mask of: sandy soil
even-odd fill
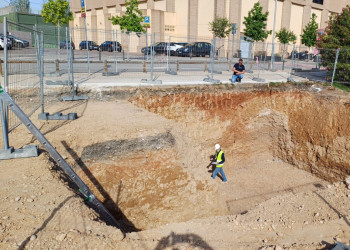
[[[36,158],[1,161],[0,169],[0,249],[24,248],[33,249],[260,249],[328,249],[336,240],[350,245],[350,199],[350,191],[343,182],[333,182],[334,177],[331,171],[331,183],[317,177],[303,165],[297,166],[294,160],[286,158],[279,150],[287,148],[291,153],[296,147],[290,106],[269,105],[274,101],[281,104],[282,97],[270,98],[268,93],[259,96],[248,93],[238,101],[237,96],[232,97],[220,92],[219,97],[207,98],[209,94],[199,94],[206,99],[194,98],[196,105],[192,106],[191,96],[176,96],[170,91],[162,90],[157,93],[131,90],[132,96],[109,93],[108,98],[96,98],[76,103],[63,103],[51,102],[48,112],[77,112],[80,118],[75,121],[37,121],[34,115],[33,121],[36,125],[117,219],[123,222],[129,233],[124,237],[118,229],[106,225],[93,210],[87,207],[70,181],[42,148],[40,156]],[[228,158],[224,168],[229,181],[224,184],[218,177],[213,181],[207,167],[209,155],[213,153],[213,144],[221,142]],[[22,125],[10,135],[11,145],[19,148],[29,143],[38,143]],[[287,91],[284,100],[305,99],[309,102],[313,94]],[[342,103],[349,97],[330,93],[336,101]],[[344,130],[337,132],[347,141],[349,134]],[[220,104],[223,94],[232,103]],[[345,179],[346,171],[342,176],[337,172],[338,179]],[[348,149],[343,151],[345,160],[349,155]],[[232,113],[227,113],[229,109],[236,110]],[[219,88],[215,92],[224,91]],[[300,151],[304,148],[299,144]],[[288,144],[289,140],[295,144]]]

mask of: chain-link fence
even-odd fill
[[[23,110],[28,116],[34,113],[41,105],[41,94],[40,90],[41,76],[41,71],[40,64],[42,52],[42,36],[41,32],[22,26],[16,24],[8,21],[4,28],[4,34],[1,38],[0,46],[4,48],[0,52],[1,57],[4,58],[3,75],[4,73],[4,87],[14,100]],[[20,124],[19,119],[10,112],[8,115],[8,128],[10,132]]]
[[[42,68],[43,52],[43,34],[33,29],[10,22],[4,18],[3,34],[0,36],[0,40],[1,74],[3,77],[3,88],[21,108],[27,116],[31,116],[35,111],[41,107],[43,102],[41,88],[43,80]],[[1,103],[2,135],[1,146],[5,151],[10,149],[9,144],[9,137],[12,131],[21,124],[19,118],[9,111],[7,106]]]
[[[333,84],[345,84],[349,85],[350,83],[350,49],[338,49],[336,50],[326,49],[320,51],[320,55],[321,65],[325,67],[327,67],[327,79],[332,81],[331,82],[333,86]]]
[[[320,49],[310,48],[301,45],[258,42],[251,42],[242,38],[233,40],[208,37],[175,36],[168,33],[149,33],[123,32],[119,30],[103,30],[81,29],[75,28],[55,30],[46,26],[38,26],[37,29],[44,32],[45,79],[48,84],[70,85],[73,79],[78,84],[87,82],[96,76],[111,76],[108,81],[125,84],[129,82],[156,82],[171,83],[211,82],[225,82],[231,79],[234,64],[238,62],[239,57],[243,59],[246,71],[243,81],[253,81],[262,82],[288,80],[300,81],[306,78],[317,81],[331,81],[332,77],[329,73],[329,66],[322,65],[322,54]],[[342,74],[338,69],[335,73],[335,80],[342,82],[337,76]],[[346,54],[342,54],[339,59],[347,61]],[[28,43],[34,43],[32,37]]]

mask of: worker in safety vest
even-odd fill
[[[215,162],[211,163],[216,165],[216,169],[214,171],[212,178],[215,179],[216,175],[220,172],[222,176],[224,182],[228,182],[227,181],[225,174],[223,170],[223,166],[225,161],[225,157],[224,153],[221,149],[221,146],[218,144],[216,144],[215,147],[215,152],[216,150],[214,157],[214,161]]]

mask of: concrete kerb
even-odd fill
[[[127,86],[133,87],[134,86],[148,86],[171,85],[183,85],[216,84],[220,83],[225,84],[232,84],[230,80],[232,76],[232,72],[224,72],[220,75],[215,75],[215,80],[219,80],[214,83],[204,81],[204,78],[208,75],[204,72],[195,72],[190,75],[183,73],[175,76],[166,74],[159,75],[158,82],[148,81],[139,81],[146,76],[142,74],[124,73],[122,77],[118,76],[112,77],[114,76],[105,77],[99,74],[95,74],[87,79],[86,74],[80,73],[75,73],[75,80],[79,82],[79,88],[93,88],[97,86],[100,87]],[[246,73],[241,83],[233,83],[240,85],[249,83],[252,84],[265,84],[269,82],[287,82],[289,76],[288,72],[278,71],[280,72],[264,72],[264,81],[254,81],[254,74]],[[300,82],[306,81],[309,79],[297,76],[293,76],[293,81]],[[48,84],[46,88],[49,88]],[[54,86],[50,86],[52,89]]]

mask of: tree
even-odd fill
[[[349,5],[341,11],[343,13],[332,15],[330,18],[328,25],[325,29],[323,34],[319,38],[317,42],[318,47],[322,58],[321,65],[327,68],[328,76],[329,77],[332,75],[334,67],[336,55],[336,51],[339,47],[340,51],[339,53],[338,62],[336,68],[335,80],[342,82],[350,82],[350,36],[347,34],[350,34],[350,7]]]
[[[263,14],[263,9],[260,5],[258,1],[257,3],[255,3],[253,8],[248,12],[248,16],[243,18],[245,19],[244,20],[243,24],[245,25],[244,34],[247,37],[243,38],[248,41],[264,41],[272,31],[270,30],[271,31],[266,30],[267,23],[267,18],[269,13],[268,11],[264,13]]]
[[[10,0],[10,5],[13,5],[15,7],[15,11],[21,13],[27,13],[25,14],[31,13],[30,2],[29,0]]]
[[[121,30],[131,32],[146,32],[145,27],[147,26],[140,23],[142,23],[144,19],[144,18],[141,11],[138,7],[138,6],[140,2],[137,0],[129,0],[131,1],[126,0],[125,2],[126,10],[126,14],[121,17],[117,16],[109,18],[113,25],[119,25],[121,29]]]
[[[286,51],[286,46],[288,43],[293,41],[296,40],[296,36],[293,31],[289,31],[285,28],[282,28],[281,30],[276,33],[276,37],[278,38],[279,42],[283,44],[282,55],[282,59],[283,65],[282,69],[284,70],[284,55]]]
[[[313,12],[311,19],[308,24],[307,24],[303,30],[303,32],[301,35],[301,40],[302,44],[303,44],[310,48],[311,47],[313,47],[316,43],[316,37],[318,26],[318,25],[316,22],[317,15],[314,13]]]
[[[51,23],[55,25],[68,24],[73,18],[72,12],[69,9],[69,4],[70,3],[65,0],[49,0],[47,3],[43,4],[43,8],[41,12],[41,14],[45,23]]]
[[[220,38],[224,38],[228,36],[232,30],[232,25],[227,18],[223,18],[217,17],[214,21],[209,23],[209,29],[213,34],[216,37]]]
[[[65,0],[49,0],[47,3],[43,4],[43,7],[41,12],[42,16],[43,19],[45,23],[53,23],[51,24],[57,25],[58,31],[58,48],[59,50],[60,36],[60,25],[69,23],[69,21],[73,20],[73,16],[72,13],[69,8],[69,4],[70,3]]]
[[[276,33],[276,37],[278,38],[279,42],[285,45],[292,41],[296,40],[296,36],[293,31],[289,31],[285,28],[282,28],[281,30]]]

